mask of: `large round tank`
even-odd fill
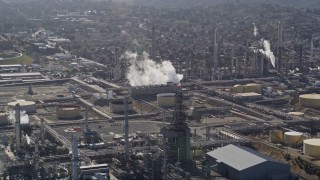
[[[7,104],[9,109],[13,110],[17,103],[18,104],[20,105],[20,109],[21,111],[25,111],[27,113],[32,113],[36,112],[36,109],[35,102],[31,101],[19,100],[17,100],[13,102],[10,102]]]
[[[238,85],[240,84],[233,86],[232,88],[232,92],[235,93],[241,93],[245,92],[245,87],[242,85]]]
[[[269,141],[273,143],[279,143],[283,141],[283,131],[281,130],[273,130],[269,131]]]
[[[5,113],[0,113],[0,124],[7,124],[8,123],[7,114]]]
[[[114,100],[109,103],[109,108],[111,113],[117,113],[124,112],[125,110],[125,105],[124,100]],[[128,101],[128,109],[126,110],[130,111],[133,111],[133,102],[129,100]]]
[[[163,108],[167,108],[174,107],[175,105],[175,93],[160,93],[162,94],[157,94],[157,102],[158,106],[162,107]]]
[[[56,112],[57,117],[60,119],[74,119],[82,117],[81,112],[81,108],[80,106],[72,105],[64,105],[66,106],[61,106],[57,107]]]
[[[304,94],[299,96],[299,102],[301,106],[311,108],[320,108],[320,94]]]
[[[304,113],[302,112],[290,112],[287,114],[300,117],[304,117]]]
[[[114,98],[113,95],[113,91],[108,91],[108,95],[107,93],[108,99],[113,99]]]
[[[250,83],[245,85],[245,90],[246,92],[250,92],[261,93],[261,85],[256,83]]]
[[[266,93],[270,94],[271,92],[272,94],[273,88],[274,87],[270,87],[270,86],[266,88]]]
[[[303,141],[303,153],[310,156],[315,157],[320,157],[320,139],[307,139]]]
[[[285,132],[284,135],[284,141],[289,145],[298,145],[302,143],[303,141],[303,133],[297,132]]]

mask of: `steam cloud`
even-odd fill
[[[130,64],[128,71],[126,76],[131,86],[135,86],[158,85],[165,84],[168,82],[179,83],[181,79],[182,81],[183,75],[181,74],[177,74],[175,69],[170,61],[164,61],[160,63],[157,63],[153,61],[149,58],[149,54],[147,52],[143,52],[141,56],[138,56],[137,53],[128,52],[124,52],[126,53],[121,57],[128,59]]]
[[[29,124],[29,118],[25,111],[21,111],[20,114],[20,124]],[[9,112],[9,114],[8,119],[13,123],[15,123],[15,111],[13,110]]]
[[[257,36],[258,32],[258,28],[256,26],[254,22],[253,24],[254,28],[253,35],[256,36]]]
[[[264,49],[259,49],[259,52],[263,54],[269,59],[270,59],[271,63],[273,66],[274,68],[275,66],[275,57],[272,51],[271,50],[270,46],[270,42],[266,40],[262,39],[261,39],[260,43],[263,45]]]

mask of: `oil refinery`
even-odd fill
[[[0,1],[0,38],[0,179],[18,180],[22,179],[67,180],[153,180],[266,179],[271,180],[320,179],[320,43],[319,12],[311,8],[259,3],[248,3],[236,1],[205,5],[210,2],[188,2],[175,9],[161,7],[166,1],[153,6],[143,0],[134,0],[135,4],[129,2],[57,0],[26,2]],[[12,22],[4,16],[3,11],[11,15]]]

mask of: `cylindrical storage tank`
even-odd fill
[[[102,93],[101,96],[102,99],[108,99],[108,95],[106,93]]]
[[[19,100],[12,102],[11,102],[7,104],[9,109],[13,110],[17,103],[18,104],[20,105],[20,109],[21,111],[25,111],[28,115],[28,113],[32,113],[36,112],[36,107],[35,102],[32,101]]]
[[[297,132],[285,132],[284,135],[284,141],[289,145],[298,145],[302,143],[304,138],[303,137],[303,133]]]
[[[246,90],[245,89],[243,85],[238,85],[240,84],[233,86],[232,91],[234,93],[242,93]]]
[[[116,113],[125,112],[125,104],[124,100],[114,100],[109,103],[109,108],[111,113]],[[129,100],[128,99],[127,105],[128,103],[128,109],[126,110],[131,111],[135,110],[133,108],[133,102]]]
[[[302,112],[290,112],[287,114],[300,117],[304,117],[304,113]]]
[[[307,139],[303,141],[303,152],[306,156],[307,155],[314,157],[320,157],[320,139]]]
[[[272,93],[273,89],[272,87],[268,87],[267,86],[266,91],[268,94]]]
[[[301,106],[311,108],[320,108],[320,94],[304,94],[299,96],[299,102]]]
[[[248,83],[250,84],[246,84],[245,87],[245,91],[248,92],[252,92],[259,93],[260,95],[261,91],[261,85],[256,83]]]
[[[8,124],[8,118],[7,120],[8,115],[5,113],[0,113],[0,124]]]
[[[108,91],[108,99],[113,99],[114,98],[113,95],[113,91]]]
[[[279,143],[283,141],[283,131],[281,130],[273,130],[269,131],[269,141],[272,143]]]
[[[158,106],[162,107],[163,108],[170,108],[175,106],[175,93],[160,93],[162,94],[157,94],[157,102]]]
[[[82,117],[81,112],[81,108],[80,106],[72,105],[67,105],[65,106],[61,106],[57,107],[56,112],[57,117],[60,119],[75,119],[80,118]]]

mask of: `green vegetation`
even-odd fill
[[[8,60],[0,60],[0,65],[15,64],[29,65],[33,63],[34,60],[29,56],[24,54],[20,57]]]

